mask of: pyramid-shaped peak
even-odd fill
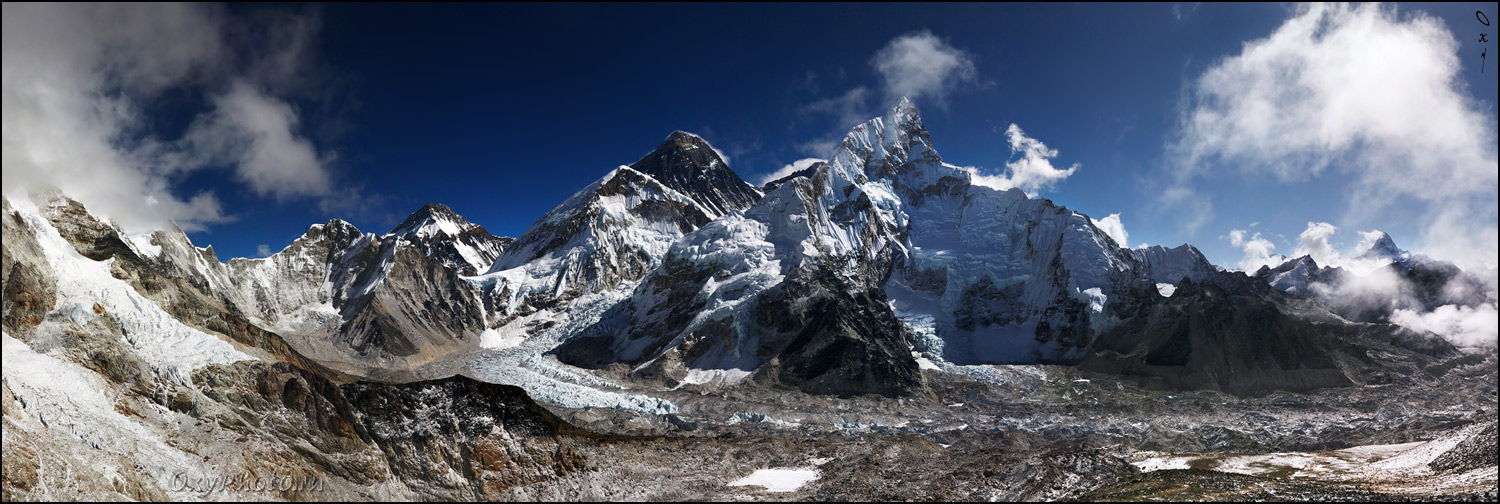
[[[1410,255],[1409,253],[1397,246],[1388,233],[1381,232],[1379,236],[1368,250],[1363,253],[1361,257],[1366,259],[1375,258],[1385,258],[1395,260],[1400,260]]]
[[[449,207],[440,203],[430,202],[424,205],[411,215],[436,216],[457,216]]]
[[[918,111],[914,103],[908,98],[903,96],[894,106],[891,110],[896,111],[908,111],[914,114],[918,112]]]
[[[708,143],[701,137],[692,133],[680,130],[676,130],[666,138],[665,143]]]
[[[919,111],[913,102],[907,98],[903,97],[887,112],[886,116],[887,127],[892,128],[896,128],[909,130],[913,128],[919,129],[923,128],[923,123]]]
[[[727,164],[713,147],[699,135],[679,130],[672,133],[650,153],[629,166],[637,171],[660,178],[661,175],[669,175],[669,171],[690,166],[702,169],[709,168],[715,165],[727,168]]]
[[[629,166],[633,170],[652,177],[666,186],[691,197],[709,210],[717,217],[731,211],[746,208],[760,197],[759,193],[730,169],[725,161],[709,143],[697,135],[679,130],[669,135],[665,141],[644,157]]]
[[[696,172],[716,168],[727,169],[727,165],[714,148],[700,136],[677,129],[650,153],[628,167],[659,179],[685,175],[680,171]]]
[[[440,231],[453,237],[472,226],[467,220],[458,215],[445,205],[433,202],[429,202],[411,214],[399,225],[389,233],[393,235],[412,237],[417,236],[432,236]]]

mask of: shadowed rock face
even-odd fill
[[[4,245],[0,245],[0,280],[3,284],[3,316],[0,320],[5,332],[25,341],[31,331],[56,304],[56,289],[50,266],[43,254],[30,227],[13,213],[8,200],[4,200],[3,213],[0,217]]]
[[[847,396],[872,393],[891,397],[912,395],[922,389],[922,378],[917,364],[910,356],[910,344],[902,326],[878,292],[849,293],[838,287],[831,272],[824,269],[818,277],[800,284],[811,292],[799,297],[814,304],[802,316],[801,328],[763,373],[765,377],[808,393]],[[763,310],[793,310],[792,306],[766,306]]]
[[[619,362],[633,365],[651,361],[633,372],[634,376],[674,386],[686,377],[687,369],[736,369],[751,373],[755,382],[817,394],[847,396],[866,394],[905,396],[921,391],[922,379],[904,329],[878,292],[854,293],[827,267],[795,271],[794,277],[752,299],[749,310],[698,325],[681,341],[659,337],[687,324],[703,309],[704,300],[689,295],[685,289],[665,289],[670,301],[656,307],[665,315],[650,322],[627,323],[630,307],[622,305],[604,321],[553,351],[560,361],[581,367],[600,368]],[[650,281],[676,287],[696,285],[690,278],[713,279],[716,269],[696,269],[677,264],[677,276],[654,276]],[[621,333],[627,327],[637,329],[622,338]]]
[[[1146,297],[1127,312],[1130,316],[1123,324],[1103,334],[1080,365],[1083,369],[1153,378],[1170,387],[1185,389],[1215,389],[1240,396],[1259,396],[1276,390],[1299,391],[1380,382],[1391,379],[1374,357],[1374,353],[1399,354],[1405,359],[1431,364],[1457,351],[1440,338],[1417,335],[1398,327],[1381,324],[1347,324],[1328,314],[1318,316],[1319,305],[1291,299],[1257,279],[1218,271],[1200,283],[1184,280],[1170,299],[1156,300]]]
[[[369,295],[351,300],[344,310],[350,315],[339,333],[341,340],[355,351],[363,355],[388,355],[407,359],[409,365],[418,365],[462,351],[474,343],[464,343],[464,335],[476,335],[483,330],[483,314],[472,287],[460,280],[455,270],[403,243],[393,242],[386,246],[397,247],[392,254],[390,267],[384,279]]]
[[[698,136],[680,131],[676,131],[654,150],[629,167],[652,177],[669,187],[693,199],[708,209],[716,217],[738,210],[742,210],[754,204],[761,196],[755,188],[741,179],[723,160],[709,144]]]

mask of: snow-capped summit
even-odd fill
[[[632,169],[650,176],[668,187],[693,199],[708,210],[713,219],[730,212],[747,208],[762,196],[755,187],[741,179],[706,141],[696,135],[678,130],[672,133],[653,151],[631,165]]]
[[[401,238],[418,246],[424,254],[434,258],[463,275],[474,275],[487,270],[512,242],[512,238],[494,236],[481,226],[471,223],[442,204],[428,203],[413,213],[387,235]]]
[[[441,233],[451,236],[456,236],[473,225],[455,213],[445,205],[429,202],[411,214],[388,234],[411,238],[420,237],[430,237]]]
[[[1323,270],[1308,254],[1287,261],[1276,267],[1262,266],[1253,276],[1259,278],[1263,278],[1273,287],[1291,294],[1307,293],[1309,284],[1321,280]]]
[[[1396,262],[1400,262],[1411,258],[1411,254],[1397,246],[1392,238],[1386,233],[1382,232],[1380,238],[1365,252],[1360,257],[1366,259],[1375,259],[1380,258],[1389,259]]]
[[[674,241],[712,221],[748,207],[760,199],[761,193],[736,175],[708,143],[694,134],[676,131],[645,157],[628,166],[620,166],[570,197],[532,224],[477,281],[484,293],[489,326],[510,337],[527,338],[548,327],[566,325],[576,300],[634,287],[635,283],[656,268]]]
[[[1185,278],[1198,282],[1216,269],[1199,250],[1187,243],[1174,248],[1158,245],[1129,251],[1140,261],[1146,276],[1154,282],[1175,285]]]

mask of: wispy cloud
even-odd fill
[[[292,107],[283,101],[266,95],[247,82],[235,82],[227,92],[214,97],[214,112],[200,117],[187,134],[183,143],[185,151],[197,156],[195,160],[205,165],[218,161],[234,166],[238,177],[258,195],[279,198],[327,195],[331,189],[330,173],[311,142],[297,133],[298,118]]]
[[[832,118],[835,126],[819,138],[796,145],[798,153],[809,156],[831,156],[849,129],[871,118],[869,100],[870,90],[862,85],[848,90],[839,96],[821,99],[805,104],[798,108],[798,113],[805,117],[817,117]]]
[[[1185,17],[1189,16],[1197,10],[1201,3],[1195,2],[1186,7],[1186,9],[1182,3],[1173,3],[1171,7],[1171,11],[1174,21],[1182,21]]]
[[[931,97],[931,102],[942,108],[947,106],[946,95],[961,86],[979,82],[973,58],[964,51],[954,47],[926,30],[900,36],[892,40],[872,58],[871,63],[882,77],[883,88],[887,102],[893,103],[903,96],[915,101]]]
[[[1091,219],[1092,223],[1103,231],[1109,236],[1121,247],[1128,248],[1128,234],[1121,220],[1119,212],[1107,216],[1101,219],[1095,220]]]
[[[981,85],[973,57],[965,51],[950,44],[925,29],[895,37],[873,55],[869,63],[880,77],[878,89],[865,85],[855,86],[835,96],[823,97],[796,108],[798,116],[830,118],[836,123],[829,133],[797,145],[796,150],[806,156],[830,156],[851,127],[869,120],[904,97],[920,104],[930,104],[946,110],[949,96],[968,87]],[[814,73],[810,73],[798,88],[816,93],[821,89]]]
[[[814,164],[820,162],[824,162],[827,160],[816,158],[805,158],[790,163],[775,171],[762,177],[758,183],[758,185],[764,186],[765,184],[785,177],[797,172],[808,168]]]
[[[969,171],[974,184],[1004,190],[1019,188],[1033,198],[1043,189],[1051,189],[1059,182],[1074,174],[1079,168],[1079,164],[1075,163],[1066,169],[1059,169],[1052,164],[1051,159],[1058,156],[1058,151],[1047,147],[1043,142],[1025,135],[1024,131],[1016,124],[1011,124],[1005,132],[1013,155],[1020,155],[1019,159],[1007,162],[1005,173],[999,174],[986,174],[982,170],[971,167],[965,169]]]

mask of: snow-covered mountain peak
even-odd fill
[[[1200,281],[1215,270],[1213,266],[1199,250],[1187,243],[1174,248],[1159,245],[1130,250],[1131,254],[1137,259],[1143,269],[1142,273],[1154,282],[1174,285],[1185,279]],[[1010,191],[1019,191],[1017,188]]]
[[[1411,254],[1397,246],[1392,238],[1386,233],[1381,232],[1381,235],[1370,248],[1362,254],[1361,258],[1370,259],[1377,259],[1382,258],[1394,261],[1401,261],[1410,258]]]
[[[405,220],[388,234],[404,237],[409,239],[418,238],[429,238],[441,233],[450,236],[455,236],[475,226],[454,212],[447,206],[436,203],[428,203],[408,216]]]
[[[435,258],[462,275],[473,275],[486,271],[513,240],[508,238],[494,236],[482,227],[467,220],[444,205],[436,203],[428,203],[413,213],[404,221],[385,236],[399,238],[416,245],[426,256]]]
[[[890,179],[893,183],[919,190],[948,176],[967,181],[967,173],[957,167],[946,165],[934,149],[928,132],[916,107],[908,100],[903,99],[881,116],[856,126],[849,132],[829,163],[836,178],[855,184],[861,184],[871,179]]]
[[[1295,294],[1307,292],[1309,285],[1321,277],[1322,269],[1308,254],[1287,261],[1274,268],[1264,266],[1252,276],[1266,279],[1267,283],[1281,291]]]

